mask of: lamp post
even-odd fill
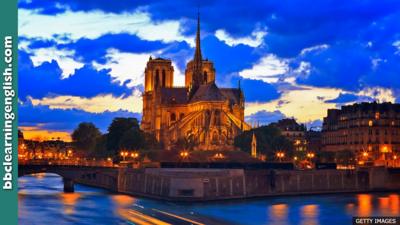
[[[311,163],[311,161],[315,156],[315,154],[311,152],[309,153],[307,153],[307,159],[308,157],[310,161]]]
[[[131,156],[133,159],[137,159],[139,157],[139,153],[137,152],[133,152],[132,151]]]
[[[285,153],[283,152],[277,152],[276,155],[280,162],[283,160],[281,159],[285,157]]]
[[[123,151],[119,154],[123,157],[123,161],[125,161],[125,157],[128,156],[128,152],[127,151]]]
[[[184,150],[185,151],[180,152],[180,157],[183,159],[188,158],[189,154],[188,151]]]

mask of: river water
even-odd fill
[[[342,224],[351,224],[352,216],[400,216],[400,193],[346,194],[286,197],[272,197],[268,198],[192,204],[186,203],[179,204],[134,197],[120,194],[114,194],[104,190],[80,185],[75,185],[75,193],[63,193],[63,184],[60,176],[53,174],[38,174],[19,178],[19,192],[18,196],[19,208],[19,224],[24,225],[122,225],[142,224],[144,225],[155,224],[253,224],[257,225],[264,224],[284,225],[299,224],[309,225]]]

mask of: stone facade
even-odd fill
[[[352,150],[358,159],[364,157],[370,160],[388,160],[397,159],[397,155],[400,150],[400,104],[382,103],[363,103],[345,106],[342,106],[341,109],[329,109],[327,116],[323,121],[322,140],[323,150],[328,151]]]
[[[174,87],[173,81],[174,71],[171,60],[160,58],[154,59],[150,57],[145,70],[145,89],[143,95],[143,115],[141,123],[141,128],[146,132],[155,136],[157,140],[161,142],[166,149],[178,148],[178,143],[191,143],[194,149],[203,150],[222,150],[233,149],[233,139],[244,130],[250,129],[250,126],[244,122],[244,94],[240,87],[236,88],[219,88],[215,83],[216,74],[213,63],[207,59],[203,59],[200,46],[200,23],[198,19],[198,25],[196,39],[196,48],[193,60],[189,61],[185,73],[185,87]]]

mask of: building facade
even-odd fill
[[[187,63],[185,74],[185,87],[175,87],[173,83],[174,71],[171,60],[160,58],[150,58],[145,69],[145,80],[143,98],[143,115],[141,123],[141,128],[146,132],[155,136],[157,140],[163,144],[165,148],[170,149],[177,147],[180,142],[190,142],[197,150],[221,150],[232,149],[234,137],[241,133],[244,130],[250,129],[250,126],[244,122],[244,94],[240,87],[236,88],[219,88],[215,83],[216,73],[213,62],[203,58],[200,45],[200,20],[198,19],[195,54],[193,59]]]
[[[397,159],[397,155],[400,150],[400,104],[384,103],[375,103],[361,103],[341,107],[341,109],[329,109],[327,115],[323,120],[322,137],[322,148],[326,151],[336,151],[349,150],[354,152],[357,159],[362,159],[366,161],[377,161]]]
[[[271,124],[272,125],[278,128],[281,132],[281,134],[291,141],[292,141],[295,150],[298,151],[306,151],[307,149],[306,130],[307,132],[305,125],[303,124],[298,124],[295,119],[291,118],[285,118]]]

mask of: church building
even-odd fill
[[[143,98],[143,115],[141,123],[141,128],[146,132],[154,135],[159,142],[161,142],[166,149],[172,149],[177,147],[179,142],[191,143],[194,149],[199,150],[229,150],[233,149],[233,138],[243,131],[251,128],[248,124],[244,122],[244,109],[245,103],[244,94],[240,87],[236,88],[219,88],[215,82],[216,73],[213,62],[203,58],[200,45],[200,21],[199,17],[197,23],[196,46],[194,56],[192,60],[187,63],[185,74],[185,87],[175,87],[173,83],[174,70],[171,60],[160,58],[150,58],[145,69],[145,80]]]

